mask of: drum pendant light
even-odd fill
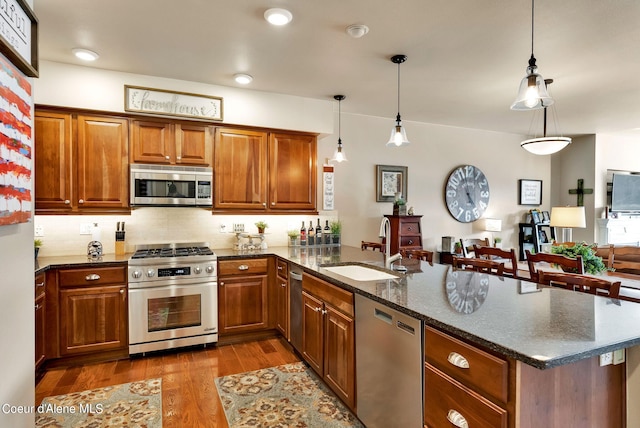
[[[532,0],[531,15],[531,56],[528,63],[527,71],[527,75],[522,79],[516,99],[511,106],[511,110],[525,110],[540,109],[552,105],[554,101],[548,94],[544,80],[541,75],[537,73],[538,68],[536,64],[536,59],[534,55],[534,0]]]
[[[343,151],[341,136],[341,101],[347,98],[343,95],[334,95],[334,99],[338,101],[339,107],[338,125],[339,123],[338,132],[338,144],[335,152],[331,161],[335,161],[339,163],[343,162],[347,160],[346,156]]]
[[[406,145],[410,144],[407,138],[405,129],[402,125],[401,121],[400,108],[400,64],[405,62],[408,56],[404,55],[395,55],[391,58],[391,62],[392,62],[398,65],[398,111],[396,119],[396,125],[392,129],[390,138],[386,145],[393,147],[397,147]]]

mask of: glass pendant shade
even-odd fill
[[[344,153],[343,154],[341,141],[339,139],[338,147],[337,147],[331,160],[332,161],[339,162],[337,163],[348,161],[348,160],[345,154]]]
[[[533,154],[540,155],[547,155],[555,153],[563,149],[573,141],[568,137],[541,137],[525,140],[520,143],[522,148]]]
[[[548,93],[545,82],[541,75],[537,73],[537,67],[528,67],[527,70],[528,74],[522,79],[516,99],[511,106],[511,110],[530,110],[543,108],[552,105],[554,101]]]
[[[398,121],[398,124],[392,128],[390,138],[386,145],[386,146],[390,146],[395,147],[404,146],[410,144],[407,137],[405,129]]]
[[[337,147],[331,160],[339,163],[347,161],[346,156],[343,151],[343,147],[341,137],[341,102],[347,97],[343,95],[334,95],[334,99],[338,101],[339,108],[338,121],[338,142]]]

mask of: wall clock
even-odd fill
[[[450,213],[456,220],[466,223],[474,221],[481,217],[488,206],[489,202],[490,192],[488,181],[482,171],[477,167],[470,165],[464,165],[458,167],[451,172],[447,180],[445,190],[445,202]]]

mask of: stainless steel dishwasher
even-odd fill
[[[392,427],[415,428],[423,427],[423,348],[422,344],[423,330],[422,321],[406,315],[356,293],[355,298],[356,332],[356,366],[357,388],[357,408],[358,418],[369,428],[385,428]]]
[[[290,295],[290,342],[295,349],[299,352],[302,352],[302,312],[303,308],[302,293],[302,269],[290,263],[290,279],[289,283]]]

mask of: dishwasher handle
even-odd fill
[[[302,281],[302,275],[298,273],[294,272],[290,272],[290,275],[291,279],[298,281]]]

